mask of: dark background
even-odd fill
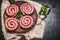
[[[35,1],[47,4],[48,5],[51,7],[51,10],[48,16],[46,16],[48,17],[44,19],[46,25],[45,26],[45,30],[43,39],[34,38],[31,40],[59,40],[60,38],[60,1],[58,0],[32,0]],[[0,14],[0,40],[4,40],[3,33],[2,35],[2,31],[1,28],[2,30],[1,21],[1,12]],[[23,37],[19,40],[25,40],[24,36],[21,36]],[[0,0],[0,9],[1,9],[1,4],[2,0]],[[0,10],[0,11],[1,11],[1,10]]]

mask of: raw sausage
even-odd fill
[[[28,3],[23,3],[20,8],[20,9],[24,15],[27,14],[32,14],[34,10],[34,8],[32,4]]]
[[[13,18],[7,18],[5,22],[6,28],[11,31],[14,31],[17,27],[18,26],[17,19]]]
[[[34,24],[33,19],[31,16],[25,15],[27,16],[22,16],[22,18],[20,20],[20,26],[23,28],[29,28]]]
[[[18,6],[14,4],[11,4],[11,5],[7,7],[6,12],[8,16],[15,16],[19,10]]]

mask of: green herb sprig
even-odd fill
[[[20,17],[24,15],[22,13],[20,9],[16,16],[16,18],[22,18]]]
[[[40,15],[44,15],[46,18],[49,13],[51,9],[48,5],[42,4],[41,11],[39,13]]]

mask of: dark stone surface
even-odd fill
[[[2,31],[1,20],[1,6],[2,0],[0,0],[0,40],[4,40],[4,35],[3,37]]]
[[[60,1],[56,0],[35,0],[35,1],[47,4],[51,7],[51,11],[47,17],[46,19],[45,17],[45,23],[46,23],[45,27],[45,31],[43,39],[40,40],[59,40],[60,36],[60,30],[59,32],[60,28],[60,7],[59,9],[60,5],[59,1],[60,3]]]
[[[22,34],[21,39],[18,40],[26,40],[25,36],[23,35]]]
[[[34,38],[32,40],[59,40],[60,39],[60,3],[59,3],[60,1],[59,0],[33,0],[34,1],[45,3],[48,4],[52,8],[50,14],[47,16],[47,18],[45,19],[46,26],[45,26],[45,33],[44,33],[44,36],[43,39]],[[1,29],[2,26],[1,26],[1,23],[0,23],[0,40],[5,40],[3,38],[2,30]],[[22,39],[24,40],[23,38],[25,37],[22,37]],[[1,0],[0,0],[1,1]],[[1,2],[0,2],[1,3]],[[54,5],[54,6],[53,5]],[[52,6],[53,6],[53,7]],[[1,17],[1,16],[0,17]],[[1,21],[0,21],[1,22]]]

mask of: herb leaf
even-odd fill
[[[23,15],[20,9],[16,16],[16,18],[19,18]]]
[[[49,13],[51,9],[48,5],[42,4],[41,11],[39,13],[40,15],[44,15],[46,18]]]

